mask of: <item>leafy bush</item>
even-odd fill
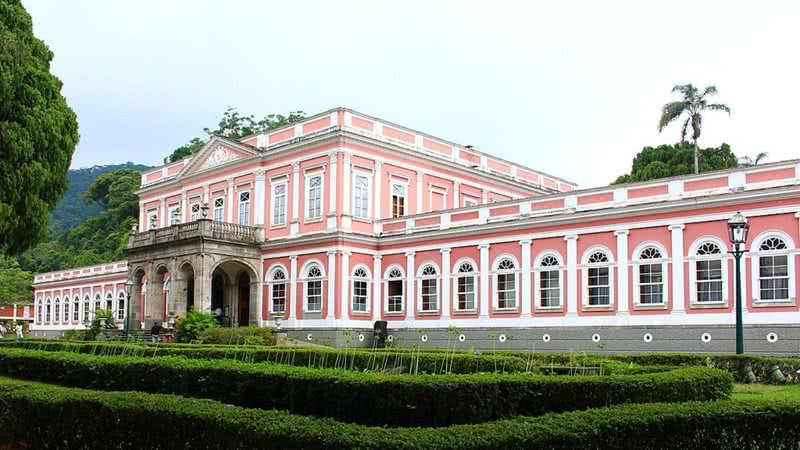
[[[63,337],[64,340],[77,340],[82,341],[86,340],[87,330],[68,330],[64,332]]]
[[[186,315],[177,325],[178,330],[177,337],[180,342],[192,342],[198,340],[201,334],[208,331],[219,327],[219,324],[213,314],[209,312],[197,311],[188,311]]]
[[[729,397],[733,381],[731,374],[711,368],[685,368],[664,373],[611,376],[553,376],[526,374],[415,375],[390,375],[328,369],[313,369],[273,364],[245,363],[228,360],[193,360],[176,357],[155,357],[99,356],[61,352],[49,352],[0,347],[0,373],[80,387],[175,394],[215,399],[242,406],[272,409],[287,409],[296,413],[329,417],[365,424],[423,426],[473,423],[516,415],[529,415],[606,406],[615,404],[666,401],[714,400]]]
[[[200,332],[196,340],[203,344],[245,345],[274,345],[275,341],[274,331],[270,328],[254,326],[246,327],[218,327],[208,328]]]
[[[83,335],[85,340],[90,341],[97,339],[102,329],[103,330],[107,330],[116,329],[117,327],[114,317],[113,311],[109,309],[97,309],[94,317]]]
[[[403,449],[572,448],[609,449],[626,448],[649,449],[674,448],[701,450],[716,448],[743,448],[796,449],[800,438],[800,403],[784,401],[725,401],[696,403],[623,405],[591,410],[510,419],[471,425],[459,425],[442,428],[395,428],[371,427],[291,414],[287,412],[240,408],[215,401],[135,392],[100,392],[0,378],[0,402],[6,406],[0,417],[0,440],[15,448],[140,448],[144,445],[163,450],[194,448],[234,448]]]

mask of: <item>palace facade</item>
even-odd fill
[[[800,226],[800,160],[653,181],[578,190],[573,183],[458,144],[344,108],[336,108],[288,126],[235,141],[214,136],[196,155],[142,174],[139,224],[130,236],[127,261],[35,275],[33,333],[56,336],[69,329],[81,329],[98,308],[111,309],[121,325],[140,329],[185,313],[190,308],[220,313],[224,326],[277,326],[295,338],[339,345],[371,345],[374,322],[388,321],[389,341],[402,345],[577,351],[733,351],[735,268],[726,222],[739,210],[749,220],[750,232],[741,267],[747,352],[796,353],[800,344],[797,267]]]

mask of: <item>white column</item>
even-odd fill
[[[455,181],[454,184],[453,195],[454,199],[453,202],[454,208],[458,208],[461,207],[460,198],[460,182]]]
[[[372,217],[374,222],[373,227],[373,232],[377,234],[380,232],[380,227],[377,222],[382,218],[382,176],[382,163],[376,161],[374,168],[374,187],[373,210]]]
[[[349,319],[350,317],[349,310],[350,312],[350,297],[349,293],[350,281],[350,263],[349,259],[351,255],[351,251],[342,251],[341,254],[341,292],[340,296],[341,312],[340,318],[345,319]]]
[[[227,223],[238,223],[238,217],[235,216],[235,212],[237,211],[236,204],[235,191],[234,179],[229,177],[227,185]]]
[[[266,175],[264,169],[259,169],[255,172],[254,193],[253,191],[254,203],[254,226],[261,226],[265,224]]]
[[[328,231],[332,231],[336,229],[337,225],[336,215],[337,217],[337,188],[338,184],[337,171],[337,166],[338,152],[335,151],[330,153],[329,158],[329,168],[330,166],[329,175],[329,209],[327,221],[327,227]]]
[[[451,299],[451,248],[444,248],[440,250],[442,255],[441,262],[442,260],[441,281],[441,320],[449,320]]]
[[[299,231],[299,195],[300,185],[302,181],[300,178],[300,166],[298,162],[292,164],[292,178],[291,176],[292,193],[290,233],[291,236],[296,236]]]
[[[617,247],[616,254],[618,281],[617,284],[618,295],[617,302],[617,310],[618,314],[625,315],[629,314],[629,302],[628,279],[629,270],[628,263],[628,240],[629,230],[616,230],[615,234],[617,238]]]
[[[210,186],[206,184],[206,185],[203,186],[203,197],[202,202],[206,204],[210,203]]]
[[[257,317],[257,322],[258,326],[265,326],[264,315],[264,296],[263,296],[265,284],[265,267],[264,269],[265,258],[263,255],[260,259],[259,272],[259,277],[257,299],[257,306],[258,310]]]
[[[298,266],[297,261],[298,257],[295,255],[290,256],[290,298],[289,296],[290,302],[289,307],[287,307],[287,319],[293,319],[295,314],[294,313],[295,309],[299,303],[300,299],[297,293],[297,274]]]
[[[415,296],[415,252],[411,251],[406,253],[407,262],[406,271],[407,282],[406,303],[406,320],[413,320],[416,307]]]
[[[342,229],[345,231],[350,231],[352,226],[351,197],[351,157],[350,153],[344,152],[343,157],[342,178],[343,176],[342,189]]]
[[[373,320],[380,320],[383,303],[381,294],[382,278],[382,255],[373,255],[373,271],[372,276],[373,280],[372,287],[372,314]]]
[[[189,218],[187,210],[187,193],[186,191],[182,191],[181,196],[180,217],[180,221],[181,223],[188,222],[188,218]],[[116,302],[116,297],[115,300]]]
[[[477,247],[480,251],[480,270],[480,283],[479,314],[480,318],[488,318],[489,310],[489,305],[491,301],[489,297],[489,283],[490,277],[489,252],[490,244],[482,244]]]
[[[335,320],[335,305],[336,293],[335,289],[336,273],[335,267],[336,259],[336,250],[327,250],[328,259],[327,270],[328,276],[327,297],[327,312],[326,319],[330,321]]]
[[[142,200],[139,203],[139,223],[138,232],[144,232],[147,228],[147,212],[145,208],[145,204]]]
[[[532,242],[530,239],[520,240],[521,252],[521,287],[522,291],[521,300],[521,313],[524,318],[531,314],[531,247]]]
[[[572,316],[577,315],[577,291],[578,287],[577,266],[577,235],[564,236],[567,243],[567,287],[568,291],[567,302],[567,315]]]
[[[167,199],[163,198],[160,200],[159,213],[159,217],[160,227],[164,227],[168,225],[169,224],[167,216],[167,211],[166,200]]]
[[[684,260],[684,254],[683,231],[686,225],[680,224],[675,224],[668,227],[671,232],[672,273],[672,299],[673,297],[672,312],[680,314],[685,313],[684,290],[684,272],[683,268]]]
[[[422,172],[416,172],[416,206],[415,213],[419,214],[423,212],[423,202],[422,204],[423,196],[423,176],[424,176]]]

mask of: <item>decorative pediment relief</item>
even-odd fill
[[[210,168],[234,160],[240,159],[241,155],[222,145],[218,145],[211,153],[201,166],[202,169]]]
[[[224,165],[239,160],[243,160],[256,155],[257,153],[248,148],[237,143],[216,136],[211,138],[207,144],[194,156],[192,160],[181,172],[179,177]]]

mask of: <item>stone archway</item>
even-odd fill
[[[212,270],[211,295],[211,311],[220,316],[219,320],[223,326],[241,326],[258,325],[258,276],[256,270],[248,263],[232,259],[227,259],[217,264]]]
[[[170,273],[168,268],[164,265],[159,265],[148,277],[147,288],[147,294],[144,300],[144,315],[143,320],[145,329],[151,327],[154,322],[162,322],[166,320],[167,312],[167,300],[170,296],[169,293],[172,288],[170,280]]]
[[[126,315],[128,321],[126,326],[130,328],[139,328],[143,327],[143,308],[145,301],[147,286],[147,278],[145,270],[141,267],[135,268],[130,276],[131,286],[130,298],[128,300],[128,311]]]

